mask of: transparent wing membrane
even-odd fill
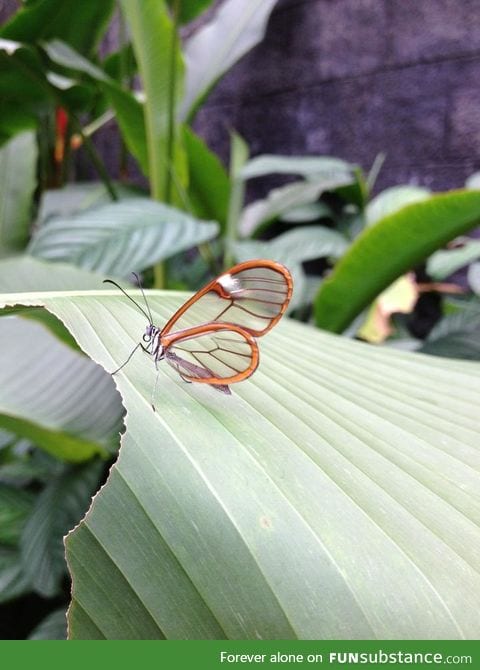
[[[165,349],[165,357],[169,364],[187,381],[194,381],[224,386],[245,379],[253,373],[258,364],[258,348],[252,336],[247,332],[219,324],[212,324],[208,330],[206,326],[183,331],[172,335]]]
[[[267,332],[279,319],[286,309],[292,293],[292,281],[289,271],[281,265],[272,261],[250,261],[239,264],[210,283],[185,304],[170,320],[162,331],[162,335],[201,324],[212,323],[227,323],[239,326],[253,335],[260,336]]]

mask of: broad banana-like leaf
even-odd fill
[[[118,460],[84,520],[67,539],[67,555],[73,578],[73,598],[69,614],[69,638],[211,638],[418,639],[478,638],[480,631],[479,430],[480,368],[475,364],[378,348],[324,333],[285,319],[260,342],[261,366],[251,379],[235,386],[231,397],[199,384],[185,384],[168,365],[161,363],[154,413],[149,402],[156,371],[151,360],[140,351],[115,378],[127,409],[125,436]],[[124,362],[144,330],[145,318],[122,295],[111,293],[54,294],[6,297],[10,303],[39,301],[63,320],[87,353],[109,371]],[[183,294],[151,292],[149,298],[154,320],[160,326],[185,299]]]
[[[32,255],[48,260],[69,262],[82,268],[119,276],[126,276],[134,269],[139,271],[171,256],[215,237],[219,226],[214,222],[199,221],[179,210],[146,198],[131,198],[84,211],[73,217],[53,219],[39,229],[30,242],[29,251]]]

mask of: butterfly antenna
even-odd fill
[[[115,281],[109,279],[105,279],[102,283],[110,283],[116,287],[142,312],[149,322],[151,325],[152,323],[150,310],[147,312]],[[142,292],[143,294],[143,289]],[[148,304],[147,307],[148,309]]]
[[[149,316],[149,321],[152,326],[153,324],[153,320],[151,312],[142,285],[139,277],[137,273],[133,272],[132,271],[133,276],[134,276],[141,291]]]

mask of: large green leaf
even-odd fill
[[[28,240],[28,236],[32,213],[32,200],[34,191],[36,187],[36,175],[37,147],[35,133],[28,131],[14,137],[0,149],[0,254],[17,250],[23,248]]]
[[[330,331],[341,332],[379,293],[390,285],[395,279],[421,262],[452,239],[475,227],[480,221],[480,192],[470,191],[454,191],[433,196],[427,200],[406,206],[395,213],[387,216],[362,233],[339,262],[332,273],[322,284],[315,302],[315,319],[318,326]]]
[[[178,203],[181,196],[181,191],[186,185],[186,169],[185,158],[179,142],[179,130],[177,122],[177,107],[183,93],[183,60],[176,31],[166,4],[163,0],[119,0],[128,24],[139,71],[146,97],[144,109],[146,134],[148,146],[149,172],[152,196],[157,200]]]
[[[86,54],[90,53],[105,29],[114,7],[114,0],[102,0],[102,2],[87,2],[79,3],[75,0],[37,0],[17,12],[2,28],[0,32],[1,36],[8,39],[21,41],[30,43],[55,38],[60,38],[81,52]]]
[[[0,427],[30,439],[45,450],[61,459],[76,462],[88,459],[97,453],[107,454],[116,447],[121,426],[122,407],[112,381],[104,372],[85,357],[60,342],[48,331],[39,324],[16,316],[8,316],[0,319]],[[5,293],[6,304],[15,304],[17,300],[11,301]],[[33,297],[31,304],[42,304]]]
[[[83,268],[124,277],[134,270],[139,271],[175,254],[213,238],[218,233],[218,225],[213,222],[201,222],[178,210],[146,198],[132,198],[82,212],[73,217],[51,220],[37,230],[29,246],[29,252],[35,256],[50,260],[67,261]]]
[[[198,29],[184,44],[184,50],[186,65],[185,93],[180,110],[182,120],[192,117],[197,107],[221,76],[252,48],[263,39],[269,17],[277,0],[252,0],[246,5],[244,0],[225,0],[210,21]]]
[[[480,398],[480,373],[478,365],[371,347],[284,320],[260,342],[262,363],[252,379],[236,386],[230,398],[202,385],[185,384],[167,364],[161,364],[155,413],[149,405],[155,370],[151,360],[139,352],[116,380],[128,411],[121,455],[85,520],[67,539],[67,556],[73,576],[73,599],[69,614],[71,638],[212,638],[415,639],[478,638],[480,597],[478,402]],[[109,370],[124,361],[144,329],[145,320],[122,295],[44,295],[43,302],[72,329],[82,348]],[[152,292],[149,296],[155,322],[162,325],[186,296]]]

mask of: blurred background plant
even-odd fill
[[[0,34],[0,289],[3,293],[105,288],[100,284],[105,275],[128,282],[132,270],[142,273],[145,287],[193,290],[233,263],[251,258],[274,258],[291,268],[296,284],[291,317],[347,336],[436,355],[478,359],[480,316],[480,241],[467,235],[480,222],[480,176],[471,176],[464,189],[440,194],[412,184],[397,185],[375,193],[375,185],[386,156],[379,154],[366,174],[360,166],[330,156],[251,155],[246,142],[232,128],[228,170],[192,127],[197,112],[222,76],[262,39],[276,0],[252,0],[246,12],[243,0],[225,0],[212,10],[210,0],[128,0],[78,3],[67,0],[29,0],[4,23]],[[0,327],[0,562],[1,637],[65,637],[64,613],[70,595],[61,538],[82,517],[94,492],[105,479],[122,430],[123,407],[110,377],[84,357],[61,322],[33,305],[30,309],[6,309]],[[96,132],[115,121],[120,135],[115,177],[95,144]],[[283,179],[257,201],[245,196],[252,180],[273,179]],[[97,181],[77,182],[72,179],[79,154],[88,159]],[[118,35],[117,49],[103,54],[101,41],[114,24]]]

